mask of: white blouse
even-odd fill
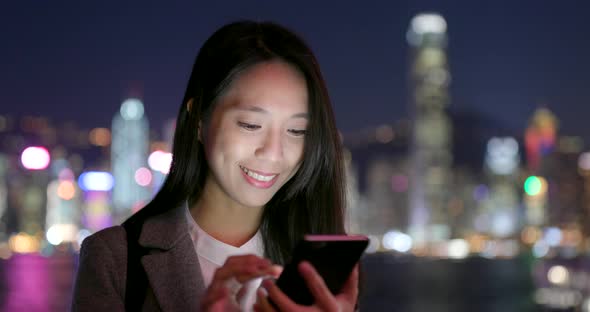
[[[240,247],[236,247],[222,242],[214,238],[203,230],[199,226],[192,217],[187,204],[186,215],[189,232],[197,253],[204,282],[206,289],[210,284],[216,269],[223,265],[228,257],[236,255],[253,254],[262,257],[264,256],[264,248],[260,231],[259,231],[248,241]],[[244,284],[246,288],[246,292],[239,304],[241,311],[252,311],[253,305],[256,301],[256,291],[262,282],[262,278],[256,278]],[[228,286],[235,289],[230,289],[230,293],[236,293],[239,289],[240,285],[235,283]]]

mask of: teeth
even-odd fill
[[[267,176],[261,175],[251,171],[244,167],[240,166],[241,169],[249,176],[256,180],[263,182],[267,182],[273,179],[276,175]]]

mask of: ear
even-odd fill
[[[186,104],[186,108],[189,113],[190,113],[192,109],[193,103],[194,98],[190,98],[187,102]]]

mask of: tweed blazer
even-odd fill
[[[204,284],[197,255],[189,233],[183,205],[160,215],[148,218],[143,224],[139,238],[139,244],[150,251],[140,259],[146,272],[149,285],[142,311],[198,311],[201,299],[206,290]],[[125,229],[121,226],[114,226],[95,233],[84,240],[81,247],[78,271],[73,294],[72,311],[124,311],[127,261],[127,241]],[[141,288],[147,285],[136,285]]]

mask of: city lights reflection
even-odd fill
[[[469,245],[465,240],[461,239],[454,239],[449,242],[448,247],[448,254],[450,258],[457,259],[461,259],[466,258],[469,254]]]
[[[536,303],[546,306],[559,309],[564,309],[574,307],[579,305],[582,300],[582,296],[580,292],[574,290],[554,288],[541,288],[535,291],[534,299]]]

